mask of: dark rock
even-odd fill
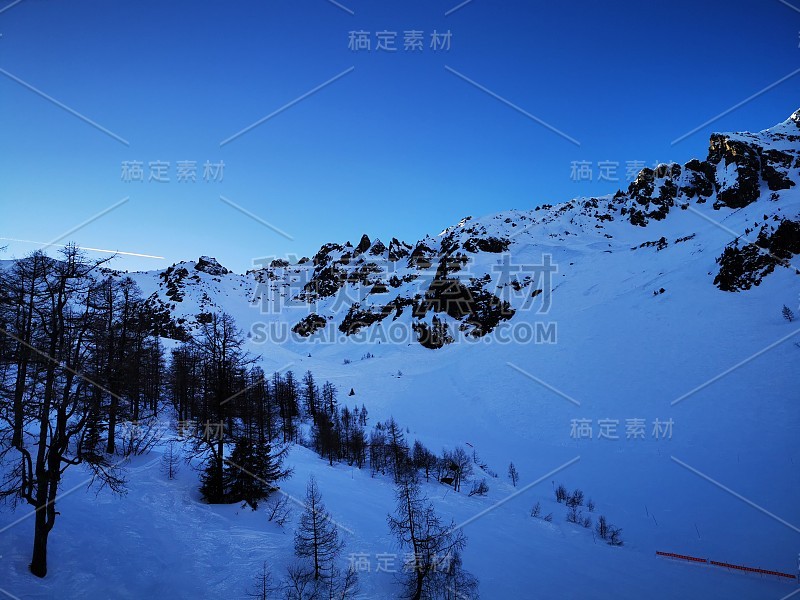
[[[385,245],[379,240],[376,240],[370,248],[369,253],[375,256],[383,254],[387,249]]]
[[[721,268],[713,283],[723,291],[733,291],[746,290],[761,283],[762,279],[772,272],[777,265],[790,266],[786,262],[800,252],[800,221],[783,220],[774,231],[770,231],[764,224],[755,243],[749,243],[741,248],[735,242],[727,247],[717,261]]]
[[[501,253],[507,251],[510,243],[509,240],[490,236],[488,237],[469,238],[464,244],[464,249],[469,252],[474,253],[480,252],[497,253]]]
[[[315,313],[311,313],[299,321],[291,330],[302,337],[308,337],[313,334],[318,330],[324,327],[327,323],[325,318]]]
[[[358,245],[355,249],[355,255],[361,254],[365,252],[370,248],[371,244],[369,237],[365,234],[363,234],[361,239]]]
[[[790,153],[774,150],[764,150],[761,155],[761,175],[771,191],[776,191],[792,188],[795,184],[788,176],[788,171],[792,164],[793,158]]]
[[[196,270],[215,276],[220,276],[228,274],[230,271],[219,264],[215,258],[206,256],[201,256],[195,265]]]
[[[409,256],[412,248],[409,244],[400,241],[393,237],[389,246],[389,252],[388,257],[390,261],[396,261]]]
[[[708,162],[721,168],[735,165],[737,170],[736,180],[732,183],[721,182],[716,178],[715,187],[717,191],[717,201],[714,205],[715,209],[724,206],[731,208],[742,208],[757,200],[760,194],[761,164],[759,153],[760,148],[752,144],[737,140],[732,140],[727,135],[713,134],[710,140]]]
[[[715,173],[715,167],[706,161],[701,161],[693,159],[685,164],[685,168],[684,185],[681,186],[680,192],[689,198],[699,197],[708,197],[712,195],[714,191]]]

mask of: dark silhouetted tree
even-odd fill
[[[517,483],[519,479],[519,475],[515,465],[511,461],[508,468],[508,475],[511,480],[513,486],[516,487]]]
[[[414,600],[445,597],[448,592],[448,584],[454,581],[473,581],[475,590],[478,583],[461,569],[461,562],[452,560],[461,554],[466,545],[466,539],[462,530],[452,523],[446,527],[436,514],[431,503],[422,495],[414,472],[408,472],[398,481],[395,492],[396,504],[395,513],[387,518],[390,531],[396,538],[400,546],[412,559],[405,567],[402,580],[407,598]]]
[[[308,482],[305,501],[305,507],[300,519],[295,535],[295,553],[298,557],[309,559],[312,566],[313,578],[317,580],[332,576],[334,564],[342,550],[343,544],[339,538],[337,526],[333,521],[330,514],[326,509],[315,479],[312,474]]]

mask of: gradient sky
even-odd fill
[[[635,2],[474,0],[445,16],[460,0],[342,0],[343,9],[328,0],[266,0],[229,3],[181,0],[123,3],[102,0],[0,2],[0,236],[42,242],[54,240],[127,197],[127,201],[65,238],[84,246],[163,256],[165,260],[120,256],[113,265],[121,269],[154,269],[207,253],[240,273],[261,256],[312,255],[323,242],[357,242],[363,232],[387,241],[393,236],[413,242],[470,216],[612,192],[626,185],[627,162],[653,163],[704,157],[711,131],[760,130],[780,122],[800,106],[800,71],[676,144],[671,142],[800,69],[800,11],[778,0]],[[222,147],[219,143],[352,67],[356,68]],[[348,48],[349,31],[370,31],[373,50],[354,52]],[[142,160],[145,182],[122,181],[122,162]],[[397,31],[396,53],[376,51],[375,31]],[[446,66],[579,142],[574,143],[453,73]],[[169,183],[148,182],[151,161],[169,162]],[[423,51],[403,51],[404,30],[424,31]],[[177,182],[177,162],[197,161],[197,182]],[[590,161],[594,180],[576,182],[571,176],[572,161]],[[203,163],[226,163],[222,182],[203,182]],[[429,46],[432,31],[452,32],[451,49],[434,51]],[[598,161],[617,162],[616,181],[598,181]],[[35,244],[0,241],[9,246],[0,258],[25,255]],[[221,195],[294,239],[290,240],[219,199]],[[128,146],[69,112],[66,107],[128,142]],[[26,86],[30,86],[65,106],[60,107]]]

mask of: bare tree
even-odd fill
[[[94,273],[103,262],[89,262],[74,245],[67,245],[59,260],[31,259],[45,270],[37,276],[35,296],[30,296],[28,305],[34,318],[22,320],[31,331],[20,331],[24,338],[6,330],[5,334],[29,350],[19,355],[20,361],[37,361],[37,369],[26,368],[21,387],[23,394],[23,411],[31,415],[30,425],[23,428],[21,439],[14,441],[17,418],[12,409],[12,445],[0,444],[15,451],[18,460],[6,473],[0,491],[0,495],[13,501],[24,501],[34,507],[34,540],[30,570],[35,576],[44,577],[47,572],[47,542],[57,517],[56,502],[63,473],[71,466],[82,464],[87,466],[98,484],[120,493],[124,488],[124,481],[117,467],[102,450],[88,445],[90,434],[101,430],[100,421],[108,414],[99,399],[116,395],[85,374],[92,373],[109,308],[105,305],[93,303],[97,281]]]
[[[44,315],[40,312],[46,291],[45,287],[47,276],[53,269],[54,261],[39,250],[26,257],[16,261],[7,269],[0,270],[0,320],[4,326],[3,335],[4,342],[9,343],[8,357],[15,366],[14,383],[9,389],[11,398],[11,419],[9,419],[13,433],[11,444],[18,449],[22,446],[25,411],[23,405],[25,394],[30,389],[31,370],[39,368],[38,356],[32,347],[35,331],[41,329],[41,320]],[[7,396],[4,389],[4,401]]]
[[[311,559],[313,567],[313,579],[331,578],[334,563],[341,552],[343,545],[339,538],[338,530],[324,504],[315,479],[312,474],[307,485],[305,508],[295,533],[295,553],[298,557]]]
[[[266,503],[266,513],[269,521],[274,522],[280,526],[283,527],[292,514],[291,508],[289,502],[289,497],[283,494],[272,494]]]
[[[403,583],[409,598],[416,600],[440,597],[447,592],[447,582],[460,576],[458,572],[448,571],[445,565],[462,552],[466,545],[466,538],[461,530],[452,523],[448,526],[443,525],[427,498],[422,496],[415,473],[408,473],[398,482],[395,493],[396,503],[395,515],[388,515],[388,523],[390,531],[396,537],[399,544],[414,560],[405,566]],[[460,560],[454,567],[451,562],[447,567],[461,570]]]
[[[296,563],[287,567],[287,575],[283,582],[284,599],[289,600],[315,600],[324,598],[323,591],[319,581],[314,578],[314,573],[312,569],[303,564]]]
[[[455,491],[460,491],[461,483],[472,475],[472,461],[467,453],[461,446],[457,446],[452,452],[444,451],[443,456],[448,469],[452,473],[453,479],[453,486]]]
[[[275,598],[278,590],[273,584],[273,578],[266,561],[264,561],[261,569],[254,577],[251,587],[246,593],[248,597],[254,600],[268,600],[271,598]]]
[[[167,443],[162,455],[161,464],[163,473],[171,480],[175,479],[179,470],[180,456],[176,441],[170,439]]]
[[[508,469],[508,475],[511,480],[514,487],[516,487],[517,483],[519,479],[519,474],[513,462],[510,462]]]
[[[430,471],[435,468],[438,458],[417,439],[414,443],[412,453],[412,460],[413,466],[417,469],[424,470],[426,481],[429,480]]]
[[[485,496],[489,492],[489,488],[484,478],[479,482],[474,482],[468,494],[469,497],[476,496]]]

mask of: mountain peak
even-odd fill
[[[195,265],[196,270],[215,276],[225,275],[229,273],[230,271],[219,263],[216,258],[207,256],[201,256]]]

